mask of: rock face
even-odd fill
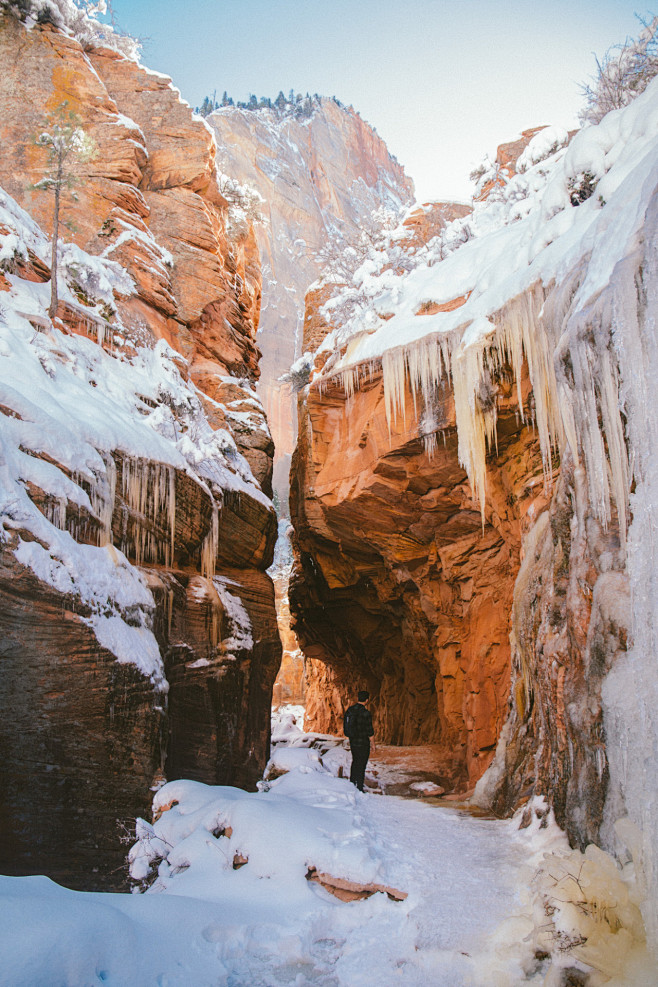
[[[274,575],[275,595],[279,632],[283,651],[280,669],[273,690],[273,705],[277,706],[285,704],[306,705],[306,688],[305,659],[292,626],[288,594],[289,575],[287,572],[279,576]]]
[[[583,849],[600,838],[609,778],[601,703],[601,686],[606,673],[627,648],[630,603],[628,583],[617,523],[605,530],[593,516],[588,502],[584,472],[566,457],[548,510],[542,513],[525,541],[525,556],[514,589],[512,640],[514,685],[510,705],[511,715],[506,725],[506,745],[499,756],[501,770],[490,780],[491,806],[501,815],[507,814],[534,790],[549,791],[557,821],[565,828],[573,845]]]
[[[382,206],[397,208],[412,201],[413,185],[381,139],[355,111],[325,97],[314,101],[311,116],[280,115],[274,110],[248,111],[226,107],[207,117],[217,136],[218,162],[225,172],[256,188],[265,200],[264,211],[268,222],[257,231],[263,264],[263,308],[258,338],[263,354],[259,392],[264,404],[276,446],[275,485],[283,502],[287,496],[287,474],[296,434],[296,407],[289,385],[278,380],[300,355],[305,292],[324,264],[315,256],[332,231],[338,231],[348,240],[372,211]]]
[[[253,229],[234,236],[227,231],[228,206],[218,189],[212,133],[188,111],[169,81],[106,48],[84,51],[78,42],[47,25],[27,31],[15,17],[0,19],[0,185],[48,231],[51,225],[53,197],[30,189],[43,174],[46,161],[33,140],[65,103],[97,145],[96,157],[78,169],[77,201],[65,194],[62,217],[75,222],[74,243],[88,253],[121,263],[136,286],[114,291],[114,316],[100,310],[67,267],[66,288],[54,327],[38,311],[51,273],[35,226],[28,250],[17,249],[0,279],[14,321],[6,325],[22,339],[26,325],[40,350],[44,388],[78,386],[77,360],[89,366],[78,402],[61,419],[62,441],[51,446],[28,427],[43,416],[58,429],[56,404],[31,409],[21,391],[2,381],[3,463],[20,462],[24,478],[14,490],[27,497],[20,517],[3,491],[0,536],[0,714],[3,749],[0,871],[7,873],[45,873],[77,888],[120,887],[123,853],[113,821],[149,812],[150,787],[165,775],[252,787],[268,759],[270,694],[281,656],[271,579],[264,573],[272,558],[277,523],[270,503],[273,445],[255,388],[259,354],[255,339],[260,307],[260,267]],[[135,602],[109,596],[104,613],[94,595],[84,598],[82,556],[90,558],[90,586],[104,565],[131,574]],[[0,242],[17,242],[28,227],[0,225]],[[52,574],[60,563],[70,566],[69,590],[56,587]],[[141,641],[154,657],[150,671],[139,663]],[[33,559],[44,550],[54,561],[40,571]],[[76,442],[93,468],[75,466]],[[149,365],[153,371],[138,385],[134,368]],[[52,547],[70,536],[66,559]],[[86,339],[91,329],[104,349]],[[79,266],[94,269],[81,252]]]
[[[601,702],[601,682],[627,646],[629,594],[617,521],[605,527],[594,517],[583,467],[555,459],[551,488],[546,488],[535,426],[521,424],[509,368],[502,367],[495,382],[498,410],[496,451],[488,457],[487,503],[482,516],[459,460],[453,392],[447,385],[436,394],[431,414],[436,432],[436,445],[423,443],[428,413],[419,395],[405,394],[406,414],[387,427],[382,371],[371,366],[354,393],[346,393],[335,378],[311,384],[300,398],[300,437],[293,461],[291,498],[297,562],[290,590],[295,629],[307,659],[307,724],[321,732],[340,732],[342,713],[360,687],[371,691],[376,739],[389,744],[437,744],[440,783],[453,791],[470,791],[497,754],[494,766],[477,793],[481,803],[507,816],[537,791],[550,793],[551,806],[575,846],[599,840],[609,783]],[[323,326],[310,293],[307,323],[309,337],[320,343]],[[522,387],[524,404],[530,409],[533,394],[526,376]]]
[[[307,721],[319,732],[340,732],[341,714],[360,687],[371,690],[376,739],[391,744],[439,743],[443,783],[453,788],[471,788],[490,762],[505,718],[510,678],[509,617],[523,531],[545,503],[537,438],[515,415],[511,385],[500,409],[498,453],[484,524],[457,456],[454,404],[448,390],[440,396],[440,439],[429,455],[419,435],[419,418],[410,414],[387,432],[381,372],[349,398],[349,417],[345,411],[346,394],[337,388],[310,389],[300,408],[300,441],[294,457],[291,498],[299,569],[291,584],[291,603],[308,670]]]
[[[290,592],[294,626],[309,662],[307,714],[314,729],[333,730],[359,687],[371,690],[376,739],[395,744],[434,744],[440,755],[440,785],[455,792],[474,790],[475,803],[505,816],[540,794],[575,847],[595,842],[633,858],[651,886],[653,818],[649,822],[636,783],[639,759],[656,743],[650,715],[656,675],[643,664],[648,642],[654,640],[646,585],[656,561],[645,497],[654,468],[636,465],[635,454],[650,455],[642,437],[654,414],[643,362],[652,353],[655,286],[656,169],[645,177],[640,162],[658,138],[654,126],[645,146],[633,148],[620,171],[606,171],[612,193],[637,166],[635,226],[623,228],[628,203],[621,193],[610,206],[602,194],[582,211],[593,190],[579,185],[583,159],[606,130],[568,135],[538,134],[515,178],[475,209],[469,244],[443,256],[451,235],[429,242],[419,265],[412,256],[424,234],[421,214],[406,267],[394,250],[382,248],[356,316],[349,303],[359,286],[312,288],[307,297],[304,346],[317,354],[299,399],[299,441],[293,461],[292,500],[296,561]],[[501,170],[527,145],[534,131],[499,154]],[[547,229],[559,212],[570,235],[559,243]],[[654,100],[636,104],[627,120],[655,112]],[[647,700],[638,696],[630,661],[648,690]],[[655,917],[655,885],[645,904],[651,922]],[[322,307],[333,289],[332,326]],[[650,629],[645,633],[637,622],[638,607]],[[642,765],[638,777],[648,780],[653,769]],[[528,198],[530,186],[545,193]]]

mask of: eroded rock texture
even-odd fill
[[[308,720],[317,731],[340,730],[340,717],[359,687],[371,690],[376,737],[387,744],[439,743],[444,780],[451,788],[470,788],[490,763],[505,716],[510,682],[510,612],[523,532],[546,503],[536,434],[518,419],[510,381],[501,380],[497,455],[492,463],[484,522],[458,460],[453,401],[448,387],[438,393],[433,414],[439,425],[437,447],[429,454],[418,431],[422,408],[415,416],[413,397],[407,394],[407,419],[387,429],[381,373],[377,373],[348,399],[340,387],[311,387],[300,407],[300,439],[293,463],[292,506],[299,566],[291,584],[291,603],[297,632],[309,666]]]
[[[485,780],[481,800],[502,815],[508,814],[536,792],[547,794],[559,825],[565,828],[573,845],[581,847],[599,840],[608,785],[608,766],[600,691],[605,676],[627,645],[630,603],[625,557],[616,523],[605,530],[589,508],[584,471],[565,456],[549,508],[541,514],[524,543],[525,555],[514,590],[512,642],[513,678],[510,713],[491,777]]]
[[[45,873],[72,887],[121,887],[125,850],[121,843],[122,826],[137,814],[148,815],[152,795],[149,788],[161,766],[166,737],[164,710],[166,699],[133,665],[117,663],[115,656],[100,646],[91,628],[83,624],[84,609],[47,587],[14,559],[6,544],[0,557],[0,726],[2,796],[0,800],[1,862],[2,871],[10,875]]]
[[[47,26],[26,31],[16,18],[0,17],[0,184],[49,231],[53,198],[30,188],[44,173],[44,153],[32,140],[46,125],[46,115],[67,104],[98,146],[94,161],[81,167],[77,201],[64,197],[64,218],[75,222],[74,242],[92,254],[104,254],[122,264],[134,279],[136,291],[117,299],[125,337],[117,354],[129,364],[132,351],[165,338],[180,355],[178,369],[200,401],[212,429],[224,429],[248,462],[254,476],[227,490],[193,472],[132,456],[129,449],[102,450],[107,473],[117,477],[106,525],[69,502],[60,505],[59,522],[80,543],[118,548],[144,575],[156,603],[152,621],[169,685],[149,678],[99,645],[81,601],[44,584],[14,557],[17,541],[34,537],[14,524],[0,546],[0,721],[2,725],[2,843],[0,869],[6,873],[45,873],[74,887],[120,887],[123,855],[115,822],[148,812],[151,785],[162,775],[252,787],[268,756],[270,694],[280,659],[272,583],[264,572],[271,561],[276,532],[275,513],[257,486],[271,494],[273,445],[261,406],[255,397],[259,353],[255,341],[260,305],[260,268],[253,230],[227,233],[227,204],[217,187],[212,134],[190,113],[168,81],[107,49],[85,52],[76,41]],[[89,332],[83,291],[78,306],[61,303],[56,328],[61,334]],[[12,274],[36,283],[50,280],[50,270],[34,255],[15,264]],[[184,408],[166,407],[177,440],[191,425]],[[50,496],[32,484],[28,491],[33,503],[50,518],[54,517]],[[23,418],[10,394],[2,402],[3,417]],[[157,486],[165,490],[160,512],[150,510]],[[103,325],[108,352],[113,327]],[[141,414],[150,414],[154,402],[145,400]],[[2,276],[0,289],[9,290],[11,281]],[[69,477],[64,461],[52,464]],[[35,331],[50,328],[36,320]]]

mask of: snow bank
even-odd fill
[[[305,707],[286,705],[272,710],[271,723],[271,741],[273,746],[285,743],[289,743],[304,737],[303,726]]]
[[[340,987],[370,987],[373,983],[447,987],[508,987],[526,982],[543,983],[552,963],[557,972],[567,966],[595,974],[600,968],[580,958],[574,932],[583,915],[568,913],[573,897],[546,887],[551,876],[573,868],[575,859],[544,801],[537,799],[512,821],[476,820],[453,809],[433,808],[415,801],[362,795],[347,781],[327,772],[314,749],[281,748],[275,756],[288,759],[288,772],[255,793],[181,780],[167,784],[154,796],[154,824],[138,819],[137,842],[130,851],[131,872],[147,892],[139,894],[83,894],[60,888],[44,878],[0,878],[0,969],[12,987],[101,982],[123,987],[253,984]],[[613,912],[622,919],[620,928],[636,928],[637,912],[628,903],[628,890],[610,859],[590,851],[583,858],[594,868],[585,877],[604,895],[613,891],[615,900],[591,920],[608,922]],[[312,869],[358,883],[379,883],[408,893],[406,900],[396,903],[380,892],[367,899],[343,902],[306,876]]]

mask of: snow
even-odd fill
[[[232,582],[217,574],[213,581],[222,604],[225,616],[228,620],[230,629],[228,636],[222,639],[222,645],[227,651],[243,649],[249,651],[253,649],[252,626],[248,615],[239,596],[230,593],[226,586]]]
[[[286,704],[272,711],[271,726],[271,741],[273,746],[303,738],[303,724],[305,713],[305,707]]]
[[[137,822],[140,839],[131,852],[133,874],[141,881],[160,856],[157,879],[145,895],[73,893],[43,878],[0,879],[0,958],[4,975],[14,987],[101,982],[120,985],[288,984],[357,987],[374,983],[415,985],[510,984],[522,982],[523,945],[502,943],[494,937],[497,927],[522,907],[516,888],[531,850],[564,845],[560,833],[518,832],[515,823],[473,819],[458,812],[392,798],[361,795],[348,782],[325,771],[313,750],[298,752],[290,771],[256,794],[188,781],[170,782],[155,795],[154,808],[163,812],[155,823]],[[379,893],[368,899],[344,903],[305,878],[310,868],[356,882],[383,884],[409,893],[406,901],[396,902]],[[235,855],[248,862],[234,870]],[[526,915],[523,928],[533,927]]]
[[[636,255],[646,212],[658,182],[658,79],[628,106],[608,114],[600,123],[578,132],[566,149],[562,147],[543,157],[564,135],[540,132],[531,143],[525,172],[512,178],[485,202],[476,204],[473,215],[457,220],[406,261],[407,269],[398,273],[403,242],[397,234],[381,250],[372,250],[351,283],[325,305],[324,314],[337,328],[326,337],[320,350],[332,354],[310,385],[319,388],[327,377],[336,377],[350,394],[374,363],[382,361],[388,421],[404,411],[406,380],[430,406],[432,391],[441,375],[451,375],[457,408],[460,461],[483,508],[486,491],[486,451],[495,436],[495,420],[482,412],[476,399],[485,368],[509,357],[519,381],[523,353],[527,359],[537,407],[537,424],[547,473],[552,450],[567,440],[577,461],[584,454],[591,500],[600,519],[608,523],[613,503],[624,523],[627,513],[628,475],[623,460],[622,424],[617,407],[617,386],[612,369],[604,372],[603,429],[599,431],[590,373],[589,408],[558,385],[552,360],[569,315],[586,312],[606,294],[613,296],[614,271],[625,258]],[[460,298],[465,301],[452,310],[418,316],[429,301],[441,305]],[[588,434],[579,442],[573,422],[584,422]],[[611,474],[603,464],[605,444],[611,447]],[[543,308],[556,283],[552,312]]]
[[[119,987],[245,985],[312,987],[369,987],[374,983],[420,987],[518,987],[521,983],[548,984],[547,973],[569,967],[612,974],[611,987],[639,987],[648,969],[633,875],[594,846],[583,855],[570,849],[544,800],[537,797],[511,821],[476,818],[448,805],[360,793],[342,776],[348,756],[341,738],[301,733],[293,724],[304,710],[284,706],[273,715],[277,745],[257,793],[187,780],[170,781],[157,791],[153,800],[154,822],[138,819],[129,861],[136,893],[128,894],[79,893],[62,888],[43,877],[0,878],[0,968],[5,982],[15,987],[44,987],[102,982]],[[372,884],[407,895],[397,902],[379,890],[366,899],[343,902],[308,877],[314,872],[360,886]],[[580,931],[586,928],[592,943],[582,947]],[[623,969],[634,969],[638,979],[624,979]]]
[[[165,521],[168,537],[161,542],[144,525],[135,533],[133,551],[136,562],[171,562],[176,509],[175,470],[186,475],[214,497],[216,511],[224,490],[245,494],[272,509],[228,431],[211,429],[197,390],[184,379],[184,359],[163,340],[144,345],[130,338],[117,312],[115,298],[133,293],[133,281],[117,262],[89,255],[73,244],[61,245],[60,297],[79,314],[91,337],[62,333],[49,320],[50,284],[28,282],[10,271],[14,258],[34,255],[49,260],[49,239],[12,198],[0,189],[0,252],[10,289],[0,296],[0,403],[3,409],[0,437],[0,541],[15,536],[14,556],[46,584],[81,601],[84,618],[100,642],[121,662],[133,662],[160,690],[166,688],[162,661],[151,627],[155,603],[141,575],[118,547],[109,544],[118,473],[114,455],[121,454],[122,496],[138,516]],[[240,614],[228,594],[233,647],[251,646],[247,614]],[[75,536],[86,515],[98,523],[98,545],[79,544]],[[204,571],[212,577],[217,540],[217,517],[204,549]],[[164,266],[171,263],[171,256],[146,237]],[[233,411],[241,426],[252,425],[257,413],[244,417]],[[34,487],[43,493],[40,510],[29,492]],[[75,292],[83,291],[87,305],[81,305]]]
[[[115,655],[118,662],[136,665],[145,677],[150,678],[164,693],[169,689],[165,677],[164,666],[157,642],[151,630],[144,626],[134,627],[116,615],[106,616],[95,614],[86,621],[93,629],[97,639],[101,645]]]
[[[531,140],[516,162],[515,167],[517,173],[522,174],[527,171],[533,166],[546,159],[556,152],[559,148],[567,145],[569,140],[568,132],[564,128],[558,127],[545,127],[537,134]]]

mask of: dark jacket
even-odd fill
[[[350,740],[351,746],[369,745],[369,739],[374,733],[371,714],[369,710],[362,704],[356,703],[349,708],[345,715],[345,719],[349,721],[349,732],[345,731]]]

